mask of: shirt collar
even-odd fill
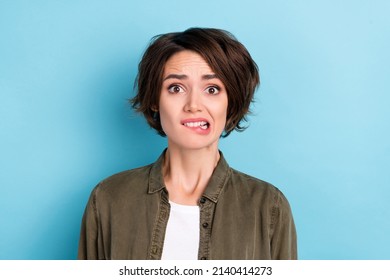
[[[226,184],[230,174],[230,168],[224,157],[222,152],[220,151],[220,158],[214,171],[203,194],[204,197],[206,197],[215,203],[217,202],[220,195],[223,189]],[[149,188],[148,193],[154,193],[160,191],[165,188],[164,182],[162,174],[162,170],[166,148],[156,162],[152,165],[149,178]]]

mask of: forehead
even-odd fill
[[[188,50],[184,50],[176,53],[169,58],[165,65],[164,70],[164,75],[175,73],[193,73],[200,72],[204,73],[206,72],[210,74],[214,73],[208,63],[204,59],[203,57],[196,52]]]

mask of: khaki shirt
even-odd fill
[[[256,259],[297,259],[297,243],[295,227],[289,204],[283,194],[275,187],[265,182],[242,173],[230,168],[221,153],[221,157],[203,194],[199,201],[200,217],[200,237],[198,259],[241,259],[245,260]],[[162,168],[164,157],[164,152],[155,163],[147,166],[119,173],[108,178],[99,183],[93,191],[86,207],[82,222],[78,255],[78,259],[161,259],[165,233],[170,211],[168,193],[164,185],[162,174]]]

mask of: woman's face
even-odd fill
[[[227,93],[224,84],[218,79],[205,60],[195,52],[186,50],[174,54],[167,62],[164,69],[162,85],[159,102],[159,110],[162,127],[168,138],[169,145],[175,145],[180,148],[197,149],[213,147],[217,147],[219,138],[225,128],[228,103]]]

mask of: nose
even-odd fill
[[[184,111],[193,113],[202,111],[201,97],[198,91],[192,91],[188,93],[186,101],[184,108]]]

